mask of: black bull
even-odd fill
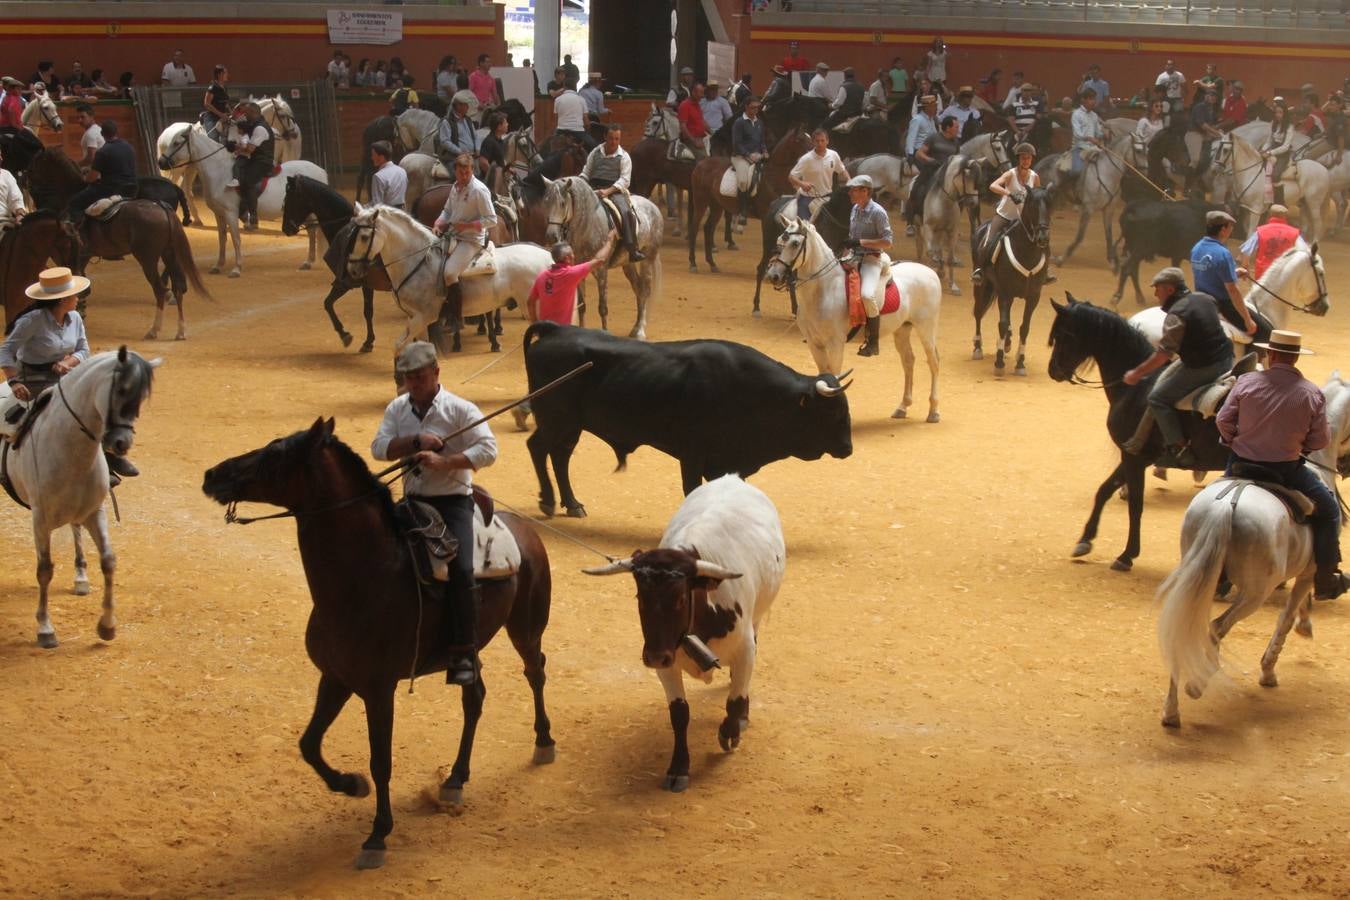
[[[585,516],[584,508],[572,492],[568,472],[569,460],[583,430],[597,436],[614,450],[621,470],[629,453],[646,444],[680,460],[683,490],[687,494],[703,482],[730,473],[749,476],[767,464],[790,456],[813,461],[827,454],[842,459],[852,454],[851,425],[846,396],[834,375],[805,376],[747,346],[715,339],[650,343],[612,336],[606,332],[542,322],[532,325],[525,334],[526,367],[531,391],[589,361],[594,364],[590,370],[532,403],[538,427],[527,442],[540,486],[540,508],[547,516],[555,512],[555,496],[545,463],[550,456],[567,515]]]

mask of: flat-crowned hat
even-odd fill
[[[591,80],[601,80],[603,77],[602,73],[597,71],[593,71],[588,74],[588,78]]]
[[[1186,286],[1185,277],[1185,273],[1178,267],[1170,266],[1164,268],[1157,273],[1151,281],[1151,285],[1166,284],[1171,284],[1182,289]]]
[[[772,68],[773,73],[780,76],[789,74],[788,70],[779,64],[775,64]]]
[[[1221,222],[1232,224],[1236,224],[1236,220],[1227,212],[1220,210],[1212,210],[1206,213],[1206,226],[1212,226]]]
[[[1313,351],[1302,348],[1302,338],[1301,333],[1291,331],[1273,330],[1267,342],[1253,342],[1253,346],[1270,351],[1304,355],[1313,355]]]
[[[1270,216],[1288,217],[1289,211],[1287,207],[1281,204],[1272,204],[1269,210]]]
[[[830,66],[825,62],[821,61],[816,64],[815,68],[818,70],[829,70]]]
[[[0,80],[0,86],[9,87],[15,86],[23,88],[23,82],[18,79],[11,76],[3,76]]]
[[[40,271],[39,280],[26,288],[25,293],[29,298],[40,301],[53,301],[78,294],[89,288],[91,283],[87,277],[74,275],[68,267],[54,267]]]
[[[705,82],[705,87],[712,88],[720,88],[720,82],[715,79],[710,79]]]
[[[1310,93],[1315,92],[1315,86],[1312,82],[1302,84],[1301,89],[1300,89],[1302,93]]]
[[[439,365],[434,346],[426,341],[414,341],[406,346],[399,354],[396,361],[396,371],[404,374],[414,372],[429,366]]]
[[[963,85],[958,89],[957,96],[968,95],[972,95],[975,93],[973,87],[969,85]]]
[[[693,69],[689,66],[685,66],[681,68],[679,73],[681,76],[686,75],[691,75],[695,74]]]
[[[920,97],[920,101],[921,105],[931,103],[936,104],[937,100],[936,96],[932,94],[925,94]]]
[[[850,189],[857,188],[865,188],[871,190],[874,186],[873,181],[870,176],[863,174],[851,177],[845,186]]]

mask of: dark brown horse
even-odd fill
[[[719,270],[713,258],[713,238],[718,220],[725,214],[725,239],[728,250],[738,249],[731,236],[731,223],[739,208],[739,198],[723,196],[719,186],[732,161],[724,157],[711,157],[699,162],[694,168],[691,178],[688,219],[689,267],[691,272],[697,271],[696,256],[698,229],[705,213],[711,210],[703,226],[705,257],[711,271],[715,273]],[[787,133],[773,148],[766,162],[756,193],[751,199],[749,214],[762,220],[774,199],[793,191],[788,176],[795,164],[812,146],[810,137],[803,131]]]
[[[48,261],[65,266],[76,272],[79,268],[79,245],[73,230],[52,211],[38,210],[27,215],[19,226],[6,233],[0,241],[0,288],[3,292],[6,326],[30,307],[32,301],[25,295],[25,289],[38,280],[38,273],[48,267]]]
[[[678,208],[678,192],[690,190],[694,162],[673,161],[668,158],[669,141],[659,138],[644,138],[635,145],[630,152],[632,163],[632,182],[629,192],[649,198],[657,185],[664,185],[667,193],[667,217],[675,216]],[[678,237],[680,224],[677,217],[670,234]]]
[[[29,190],[37,207],[63,213],[72,197],[86,186],[78,166],[60,147],[45,148],[35,156],[27,172]],[[181,207],[184,225],[191,225],[191,219],[186,196],[178,186],[157,175],[138,178],[136,198],[157,201],[171,210]]]
[[[162,323],[165,304],[173,298],[178,310],[178,327],[175,340],[185,339],[184,299],[189,281],[197,293],[208,299],[213,299],[201,279],[184,229],[172,212],[159,203],[151,200],[132,200],[122,205],[107,221],[86,217],[80,229],[81,250],[78,271],[83,274],[89,258],[120,259],[128,255],[134,256],[155,294],[156,310],[154,322],[145,339],[157,339]]]
[[[301,754],[332,791],[363,798],[371,789],[364,775],[333,769],[321,753],[323,736],[354,693],[365,705],[377,810],[372,829],[356,862],[358,869],[381,866],[393,820],[389,794],[395,690],[401,679],[443,671],[448,657],[442,647],[444,605],[433,589],[420,587],[407,548],[395,528],[393,503],[389,492],[356,453],[333,436],[333,420],[318,419],[311,428],[223,462],[206,472],[202,490],[218,503],[258,502],[283,506],[295,516],[300,553],[314,605],[306,632],[306,650],[321,673],[313,715],[300,741]],[[483,582],[477,645],[484,648],[503,626],[521,659],[534,698],[535,764],[553,762],[554,746],[543,698],[546,659],[540,644],[550,613],[551,575],[545,547],[525,519],[500,512],[522,550],[520,570],[509,579]],[[463,691],[464,724],[457,758],[439,793],[442,801],[458,807],[470,772],[470,757],[486,691],[481,680]]]

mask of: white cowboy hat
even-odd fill
[[[26,288],[25,293],[29,298],[40,301],[53,301],[78,294],[88,289],[91,283],[87,277],[74,275],[68,267],[53,267],[40,272],[39,280]]]
[[[1272,330],[1269,342],[1254,342],[1252,346],[1271,351],[1302,355],[1313,355],[1313,351],[1302,348],[1302,338],[1301,333],[1281,330]]]

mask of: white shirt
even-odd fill
[[[484,183],[476,178],[470,178],[466,187],[460,188],[456,182],[452,184],[444,207],[436,221],[441,226],[479,222],[483,228],[476,232],[467,231],[461,232],[450,229],[458,239],[482,246],[487,243],[487,233],[498,222],[490,191]]]
[[[579,90],[578,94],[585,102],[589,112],[598,116],[609,112],[604,103],[604,93],[599,87],[588,84]]]
[[[829,101],[833,99],[829,92],[825,75],[817,73],[811,80],[807,92],[809,96],[816,97]]]
[[[887,99],[886,86],[881,79],[877,79],[868,88],[864,101],[864,111],[880,109],[885,109],[887,106]]]
[[[6,169],[0,169],[0,220],[13,220],[15,210],[23,210],[26,214],[26,209],[23,196],[12,173]]]
[[[575,91],[568,89],[554,99],[554,110],[557,130],[580,132],[586,132],[586,121],[587,107],[585,101]]]
[[[827,148],[823,157],[818,155],[814,149],[803,155],[794,166],[790,173],[792,178],[811,184],[810,195],[823,196],[828,195],[833,189],[832,175],[837,174],[845,179],[849,178],[847,170],[836,150]],[[803,190],[798,189],[798,196],[808,195]]]
[[[1095,112],[1081,106],[1074,109],[1071,118],[1074,149],[1092,146],[1090,138],[1100,139],[1104,136],[1099,116]]]
[[[327,72],[330,80],[336,85],[348,81],[349,70],[345,62],[334,59],[329,62],[327,66]]]
[[[1182,72],[1176,71],[1169,73],[1164,70],[1157,77],[1155,81],[1155,85],[1167,85],[1167,94],[1169,98],[1176,99],[1182,98],[1185,78]]]
[[[1156,123],[1146,117],[1139,120],[1134,130],[1134,134],[1142,139],[1147,144],[1166,127],[1165,121],[1161,116]]]
[[[947,76],[946,71],[947,58],[948,54],[946,50],[940,53],[935,53],[930,50],[924,55],[927,61],[927,76],[931,82],[945,82]]]
[[[954,102],[941,112],[937,118],[938,123],[948,116],[955,117],[963,130],[968,120],[973,117],[978,121],[981,117],[980,112],[973,106],[963,107],[958,103]]]
[[[731,107],[726,98],[719,95],[713,99],[705,97],[698,102],[709,132],[716,133],[733,115]]]
[[[378,431],[371,445],[371,453],[377,460],[389,460],[388,447],[395,438],[408,437],[424,432],[445,438],[482,417],[479,408],[471,402],[440,388],[422,417],[418,419],[409,394],[401,394],[388,404]],[[422,466],[409,471],[404,486],[406,495],[436,496],[471,494],[473,470],[430,471]],[[446,442],[440,453],[443,457],[463,453],[477,471],[494,463],[498,454],[497,442],[486,423],[482,423]]]
[[[1015,165],[994,182],[1014,193],[1024,193],[1041,185],[1038,173],[1034,169],[1028,170],[1028,177],[1024,183],[1019,176],[1018,169]],[[995,212],[1001,217],[1009,221],[1015,221],[1020,218],[1021,204],[1015,202],[1010,194],[1001,197]]]
[[[265,143],[268,138],[268,130],[261,124],[254,127],[249,133],[241,133],[237,143],[241,146],[252,146],[257,147]]]
[[[437,73],[435,80],[435,89],[437,96],[449,103],[453,95],[457,90],[457,76],[455,72],[451,71],[442,71]]]
[[[106,143],[101,131],[101,127],[97,123],[93,123],[84,133],[81,138],[80,145],[83,150],[95,152]]]
[[[160,80],[174,87],[183,87],[195,83],[196,79],[192,67],[185,63],[180,70],[171,60],[163,66]]]
[[[383,204],[402,208],[405,204],[408,181],[406,170],[390,159],[373,174],[370,199],[371,205]]]
[[[1009,91],[1002,105],[1003,110],[1011,110],[1015,102],[1018,98],[1022,89],[1022,85],[1015,85],[1009,88]]]

